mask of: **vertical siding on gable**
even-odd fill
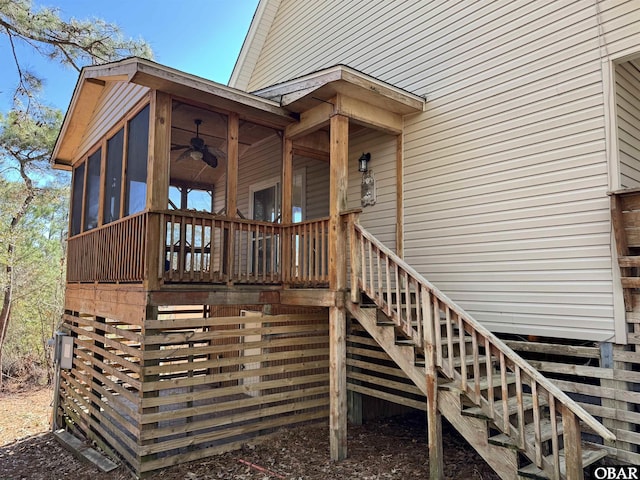
[[[78,156],[84,155],[132,108],[149,92],[148,88],[133,84],[122,82],[107,82],[102,94],[97,104],[78,151]]]
[[[571,0],[524,2],[504,2],[355,0],[348,2],[283,0],[257,62],[248,89],[254,90],[339,63],[343,63],[427,98],[426,112],[405,118],[404,150],[405,164],[405,257],[410,263],[488,327],[496,331],[598,340],[610,339],[614,332],[609,213],[606,193],[608,184],[601,61],[633,48],[640,52],[640,2]],[[383,175],[372,161],[378,182]]]
[[[616,95],[620,174],[620,183],[623,188],[635,188],[640,187],[640,72],[638,68],[638,63],[629,62],[616,65]]]

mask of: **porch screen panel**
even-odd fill
[[[149,117],[149,106],[147,106],[132,118],[128,125],[128,134],[126,180],[126,196],[125,211],[128,216],[138,212],[144,210],[146,203],[146,188],[148,153]]]
[[[124,140],[124,128],[121,128],[113,137],[107,141],[107,149],[105,181],[105,197],[103,213],[104,224],[120,219],[120,214],[123,154]]]
[[[73,184],[72,202],[71,223],[71,236],[81,233],[82,215],[82,208],[84,192],[84,180],[85,164],[83,163],[76,168],[74,173]]]
[[[98,149],[96,152],[89,156],[87,162],[86,193],[85,198],[84,231],[98,227],[98,217],[100,194],[100,173],[102,149]]]

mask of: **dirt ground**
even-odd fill
[[[325,425],[316,424],[282,430],[263,442],[249,445],[240,450],[155,472],[151,477],[166,480],[232,479],[243,480],[263,480],[392,479],[428,479],[428,460],[424,415],[418,414],[380,420],[360,426],[350,426],[348,433],[349,458],[341,462],[330,462],[328,431]],[[48,431],[51,391],[41,389],[18,393],[0,394],[0,480],[40,479],[119,480],[129,479],[133,476],[122,466],[107,474],[103,474],[90,464],[82,463],[61,447]],[[458,435],[445,425],[444,430],[445,470],[448,479],[463,480],[497,480],[498,478],[483,460]]]

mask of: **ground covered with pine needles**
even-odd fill
[[[154,472],[150,478],[173,480],[223,479],[260,480],[394,479],[398,480],[428,478],[428,457],[424,415],[418,414],[378,420],[359,426],[350,426],[348,433],[349,458],[341,462],[329,461],[328,428],[322,423],[281,430],[264,441],[249,444],[240,450]],[[93,466],[79,461],[59,445],[48,430],[51,396],[51,390],[36,389],[25,392],[0,393],[0,479],[52,479],[121,480],[134,478],[123,465],[108,474],[101,473]],[[458,435],[445,425],[444,430],[445,471],[448,479],[463,480],[494,480],[498,478],[488,466]]]

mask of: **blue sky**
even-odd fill
[[[231,73],[259,0],[108,0],[104,1],[82,0],[32,0],[35,7],[45,6],[59,9],[61,16],[66,19],[73,17],[79,19],[99,18],[118,25],[125,37],[142,38],[150,44],[154,52],[155,61],[186,72],[226,84]],[[45,79],[44,96],[45,102],[64,111],[68,106],[78,75],[76,71],[44,59],[28,47],[19,46],[20,59],[23,65]],[[5,37],[0,38],[0,110],[6,110],[10,104],[12,92],[17,80],[16,72],[9,45]]]

